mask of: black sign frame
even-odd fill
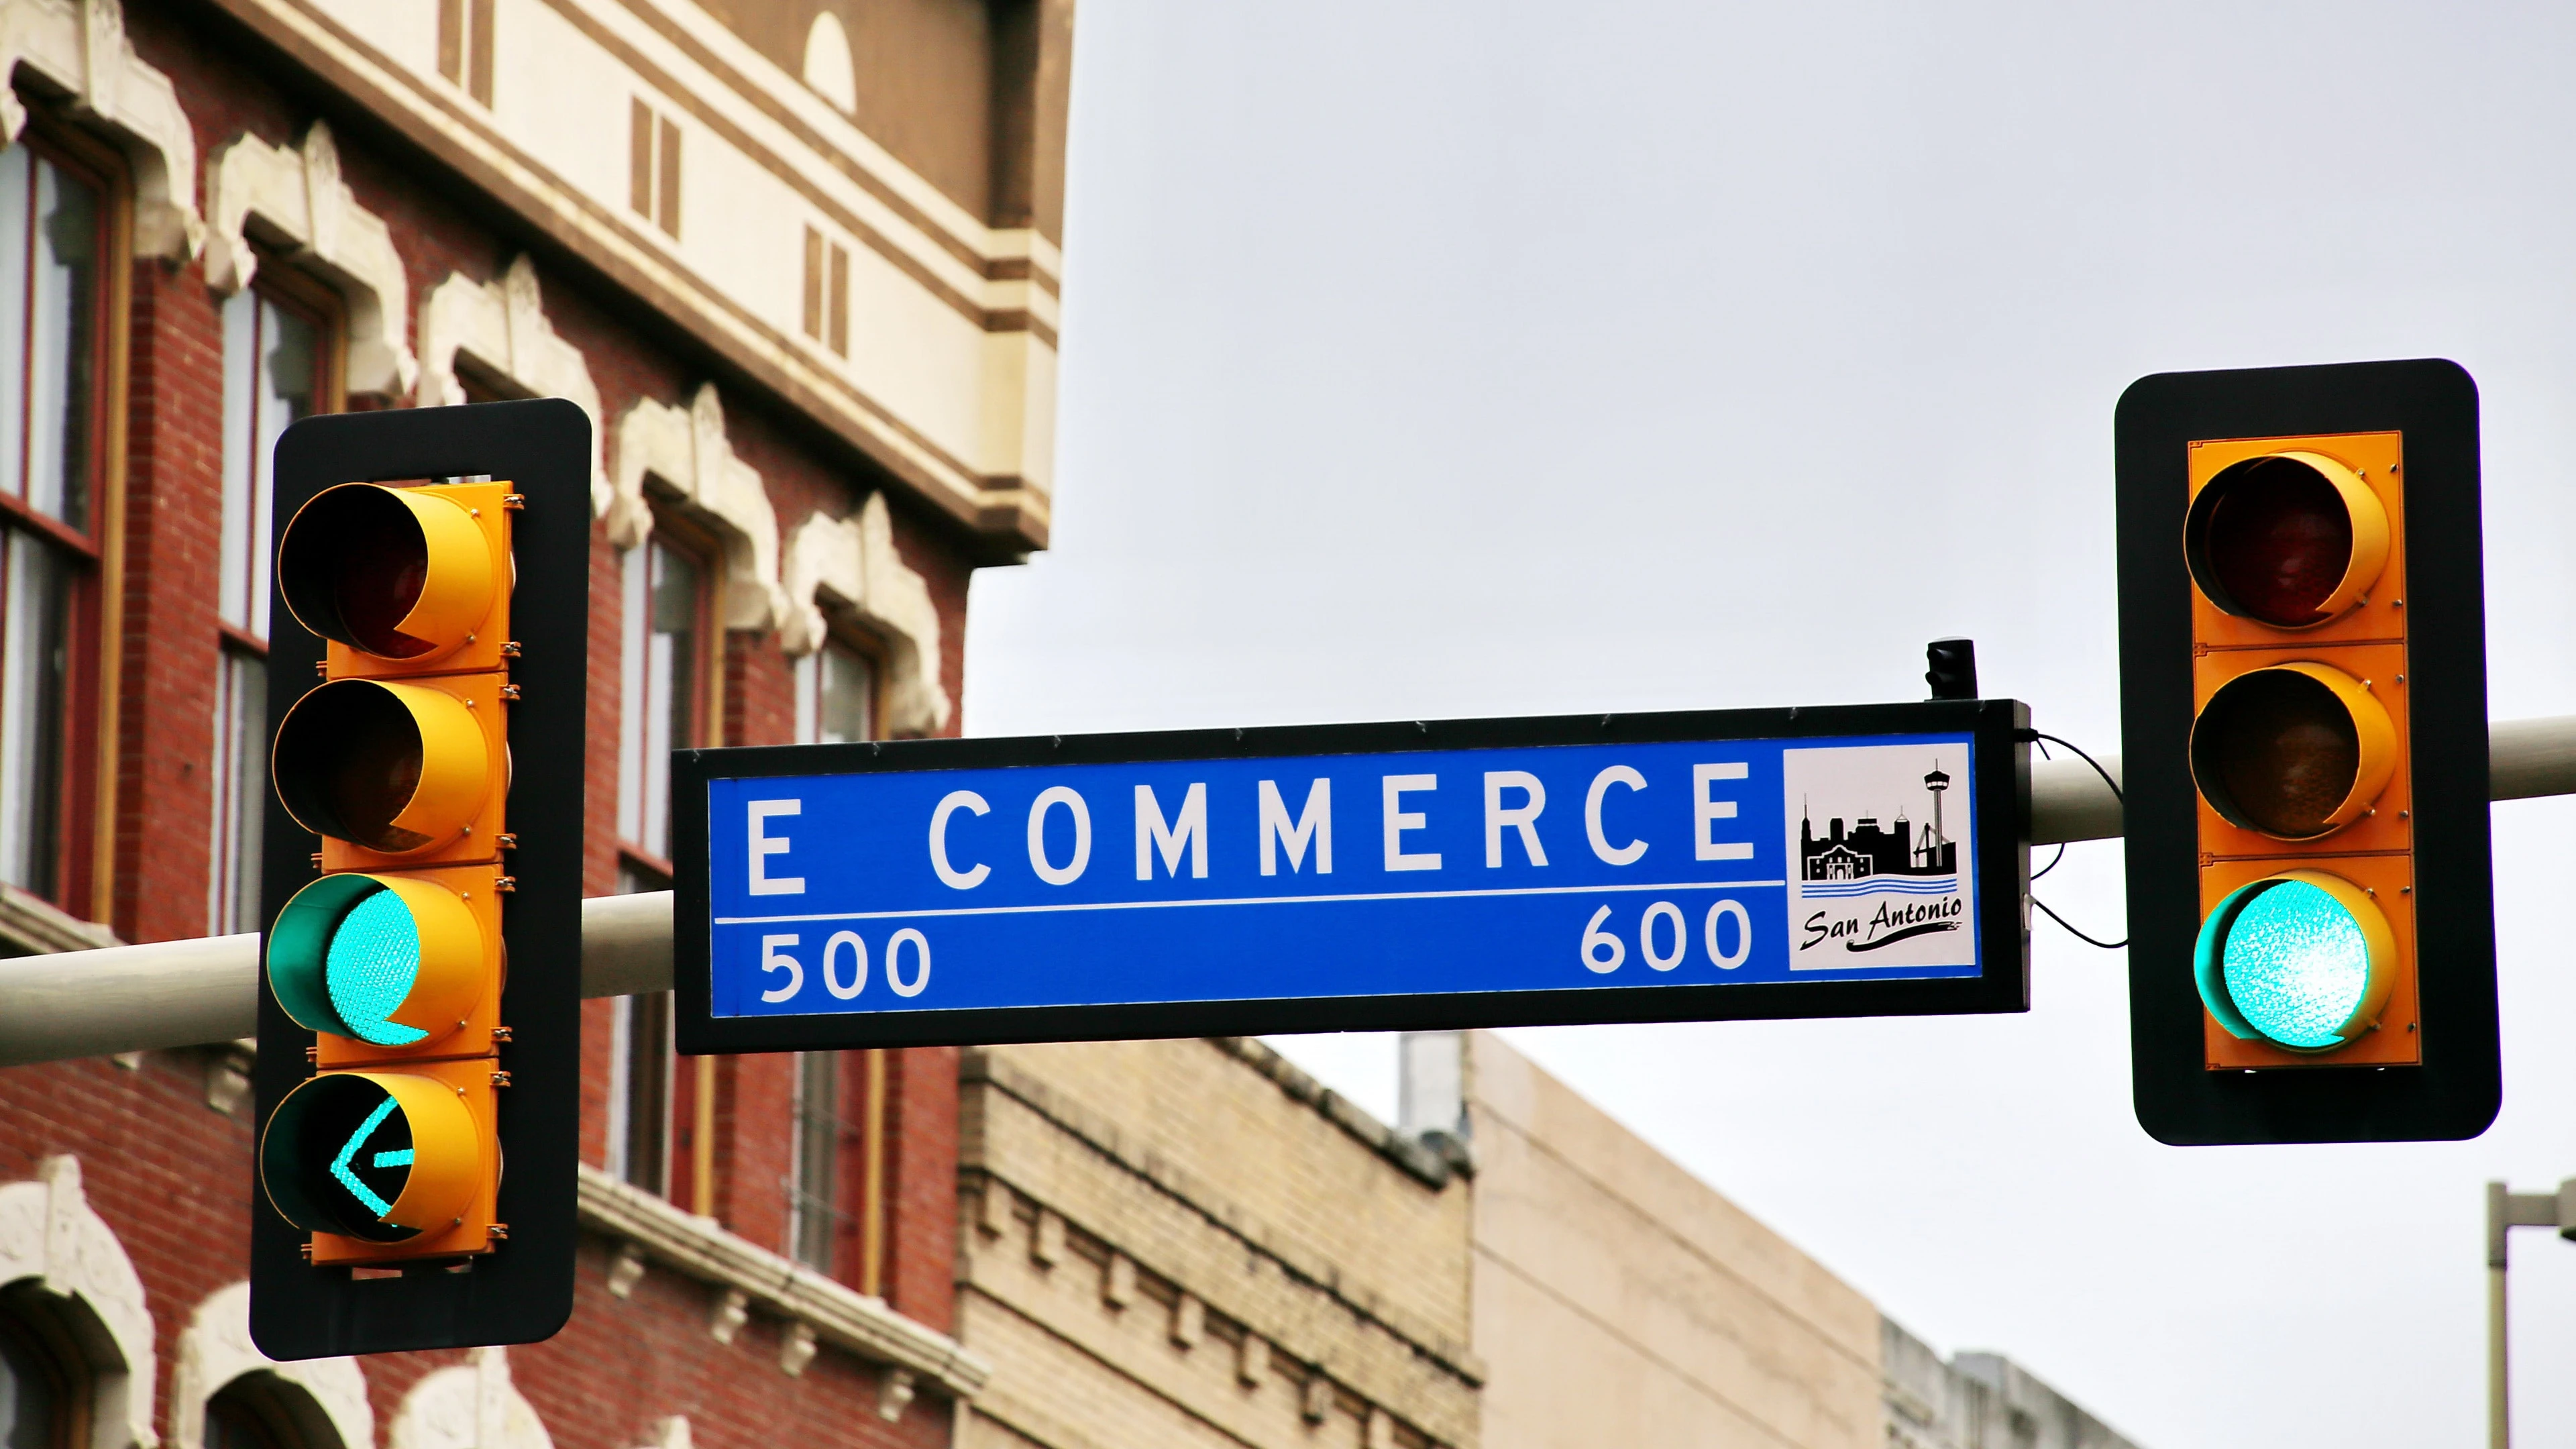
[[[2018,700],[1990,699],[1867,705],[1434,721],[686,750],[672,754],[675,1034],[678,1052],[691,1055],[1039,1041],[1625,1022],[2011,1013],[2029,1010],[2029,709]],[[713,1016],[707,805],[710,780],[885,771],[1124,763],[1560,745],[1812,738],[1929,733],[1971,733],[1975,743],[1976,897],[1984,972],[1975,977],[1914,981],[1823,980],[1814,982],[1275,999],[738,1017]]]

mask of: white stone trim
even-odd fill
[[[425,1376],[407,1393],[390,1431],[390,1449],[553,1449],[551,1437],[536,1410],[512,1382],[505,1347],[472,1348],[466,1363],[447,1366]]]
[[[408,282],[387,223],[358,204],[343,175],[329,127],[317,119],[298,148],[276,147],[247,132],[220,146],[211,159],[207,203],[211,214],[205,266],[208,285],[227,296],[250,283],[259,259],[248,243],[252,231],[342,293],[347,309],[346,387],[354,393],[395,401],[411,391],[419,369],[409,345]]]
[[[239,1282],[217,1290],[200,1303],[178,1343],[178,1364],[172,1381],[171,1449],[204,1449],[207,1402],[239,1377],[255,1374],[265,1375],[298,1390],[320,1421],[299,1423],[301,1441],[318,1449],[375,1449],[374,1417],[361,1364],[352,1356],[289,1362],[272,1360],[252,1341],[249,1325],[249,1283]]]
[[[522,253],[493,283],[478,283],[461,273],[453,273],[425,296],[420,324],[421,365],[417,405],[436,406],[465,403],[466,395],[457,373],[458,358],[466,358],[531,397],[560,397],[576,403],[591,420],[591,481],[593,517],[605,516],[615,498],[602,462],[604,434],[600,396],[580,348],[560,337],[545,312],[533,259]]]
[[[0,1286],[32,1278],[41,1291],[63,1301],[72,1312],[74,1334],[87,1358],[94,1390],[91,1449],[157,1449],[160,1440],[153,1426],[157,1369],[153,1324],[140,1278],[113,1231],[86,1202],[78,1159],[62,1154],[42,1159],[37,1180],[0,1185]]]
[[[104,126],[130,161],[134,186],[133,247],[137,255],[182,262],[198,253],[206,228],[195,207],[197,162],[194,133],[169,77],[141,60],[125,34],[120,0],[0,0],[0,134],[13,143],[21,137],[30,114],[11,83],[22,64],[72,95],[75,113]]]
[[[627,411],[617,426],[618,453],[613,500],[607,514],[611,541],[621,548],[635,548],[649,536],[653,522],[643,486],[648,475],[672,489],[701,515],[716,524],[725,552],[720,614],[724,628],[766,631],[779,627],[788,613],[787,595],[779,583],[779,533],[776,514],[759,473],[735,455],[728,439],[720,396],[713,382],[702,384],[686,410],[642,398]]]
[[[788,538],[784,577],[789,610],[781,632],[781,645],[792,658],[821,650],[829,634],[823,607],[828,603],[845,608],[887,645],[883,706],[885,732],[898,737],[938,734],[950,720],[951,703],[944,684],[941,622],[925,578],[902,560],[894,544],[889,508],[882,493],[871,495],[854,518],[837,520],[819,512],[808,517]]]
[[[729,1232],[710,1219],[688,1214],[665,1200],[621,1182],[587,1163],[579,1166],[579,1213],[585,1228],[641,1247],[656,1268],[673,1270],[719,1289],[718,1301],[731,1303],[737,1293],[745,1315],[754,1309],[790,1325],[782,1340],[792,1339],[794,1325],[807,1326],[819,1343],[835,1346],[874,1363],[908,1371],[957,1400],[972,1398],[991,1377],[991,1366],[955,1340],[891,1310],[881,1298],[867,1296]],[[392,1449],[458,1449],[449,1445],[411,1445],[397,1439]]]

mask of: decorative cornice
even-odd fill
[[[421,407],[460,404],[468,399],[456,370],[461,357],[530,397],[561,397],[576,403],[591,420],[592,516],[605,516],[616,499],[601,460],[605,431],[599,394],[580,348],[559,336],[545,311],[534,263],[523,253],[492,283],[479,283],[460,273],[452,273],[425,297],[420,326],[422,365],[417,402]]]
[[[726,1231],[710,1219],[697,1217],[583,1163],[579,1178],[579,1211],[584,1227],[637,1246],[648,1260],[741,1296],[740,1306],[808,1327],[818,1340],[934,1384],[954,1399],[972,1399],[991,1377],[991,1367],[953,1339],[892,1311],[881,1298],[869,1297]]]
[[[886,643],[888,656],[884,699],[885,733],[898,737],[935,735],[947,725],[952,709],[942,676],[942,633],[938,611],[925,578],[903,561],[895,547],[889,509],[882,493],[872,494],[854,519],[835,519],[819,512],[808,517],[789,537],[783,576],[790,607],[781,634],[781,645],[791,657],[819,651],[829,637],[824,604],[843,606]]]
[[[960,1080],[969,1087],[982,1084],[1004,1094],[1130,1174],[1157,1189],[1252,1252],[1275,1262],[1286,1275],[1329,1297],[1356,1316],[1376,1324],[1467,1383],[1482,1384],[1487,1376],[1486,1366],[1467,1344],[1454,1340],[1394,1304],[1389,1295],[1371,1290],[1330,1261],[1307,1251],[1173,1162],[1167,1154],[1137,1148],[1120,1124],[1075,1101],[994,1049],[969,1047],[960,1054]],[[979,1180],[1001,1182],[1034,1205],[1044,1197],[989,1161],[968,1161],[965,1170]],[[1039,1213],[1039,1233],[1064,1233],[1067,1219],[1051,1207]],[[1153,1262],[1160,1257],[1154,1244],[1111,1244]],[[1195,1291],[1206,1285],[1182,1284]]]
[[[1251,1037],[1212,1037],[1210,1044],[1271,1079],[1288,1097],[1305,1104],[1427,1186],[1441,1188],[1452,1174],[1471,1176],[1475,1166],[1470,1144],[1452,1135],[1434,1132],[1417,1138],[1387,1126],[1339,1094],[1327,1088],[1259,1040]]]
[[[0,882],[0,942],[28,955],[109,947],[127,944],[107,926],[78,919],[39,897]]]
[[[621,419],[617,427],[618,459],[607,517],[609,537],[620,548],[638,547],[650,534],[653,519],[643,491],[647,475],[656,478],[717,527],[726,552],[721,612],[725,628],[765,631],[777,628],[788,614],[788,598],[779,581],[779,532],[776,515],[758,471],[737,457],[728,438],[723,407],[714,383],[702,384],[686,410],[640,398]]]
[[[141,60],[125,34],[120,0],[0,0],[0,134],[13,143],[23,134],[29,111],[9,83],[22,64],[71,95],[73,113],[101,124],[133,166],[135,202],[133,244],[136,255],[182,262],[198,254],[206,229],[194,206],[197,185],[195,136],[169,77]]]
[[[252,1373],[265,1373],[303,1393],[328,1423],[338,1449],[376,1449],[375,1425],[363,1368],[355,1357],[333,1357],[291,1362],[272,1360],[251,1339],[249,1324],[249,1284],[244,1280],[217,1290],[200,1303],[178,1343],[179,1361],[172,1380],[170,1449],[204,1449],[208,1401],[239,1377]]]
[[[340,159],[327,124],[316,120],[298,148],[272,146],[247,132],[218,148],[211,159],[208,192],[211,227],[206,252],[206,281],[217,293],[232,294],[251,282],[259,262],[248,237],[255,226],[262,239],[284,247],[287,259],[330,284],[345,299],[347,318],[346,386],[350,392],[391,401],[410,393],[419,369],[409,345],[408,281],[387,223],[360,205],[341,175]]]
[[[0,1285],[32,1278],[40,1291],[78,1303],[91,1320],[76,1335],[88,1360],[95,1392],[88,1449],[157,1449],[160,1440],[153,1426],[157,1374],[154,1328],[142,1282],[114,1232],[87,1202],[78,1159],[67,1154],[42,1159],[37,1180],[0,1184]]]

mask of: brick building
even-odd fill
[[[0,953],[255,930],[264,775],[268,445],[308,413],[560,395],[595,425],[585,885],[595,895],[666,884],[670,748],[954,732],[969,571],[1045,544],[1071,0],[0,0],[0,694]],[[748,1449],[759,1443],[942,1445],[989,1371],[956,1337],[957,1053],[942,1050],[678,1060],[664,997],[587,1005],[581,1262],[572,1327],[540,1346],[274,1365],[247,1340],[243,1291],[252,1139],[244,1044],[0,1070],[0,1443],[11,1449]]]
[[[1477,1449],[1485,1371],[1471,1348],[1470,1187],[1463,1156],[1391,1131],[1251,1039],[1219,1038],[981,1048],[964,1057],[961,1167],[968,1220],[959,1245],[958,1336],[994,1369],[991,1385],[962,1418],[962,1449]]]

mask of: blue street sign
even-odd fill
[[[1222,1020],[1253,1028],[2022,1008],[2024,1001],[2019,706],[1973,701],[1849,710],[1486,722],[1028,741],[965,740],[681,754],[683,1049],[727,1050],[1203,1030]]]

